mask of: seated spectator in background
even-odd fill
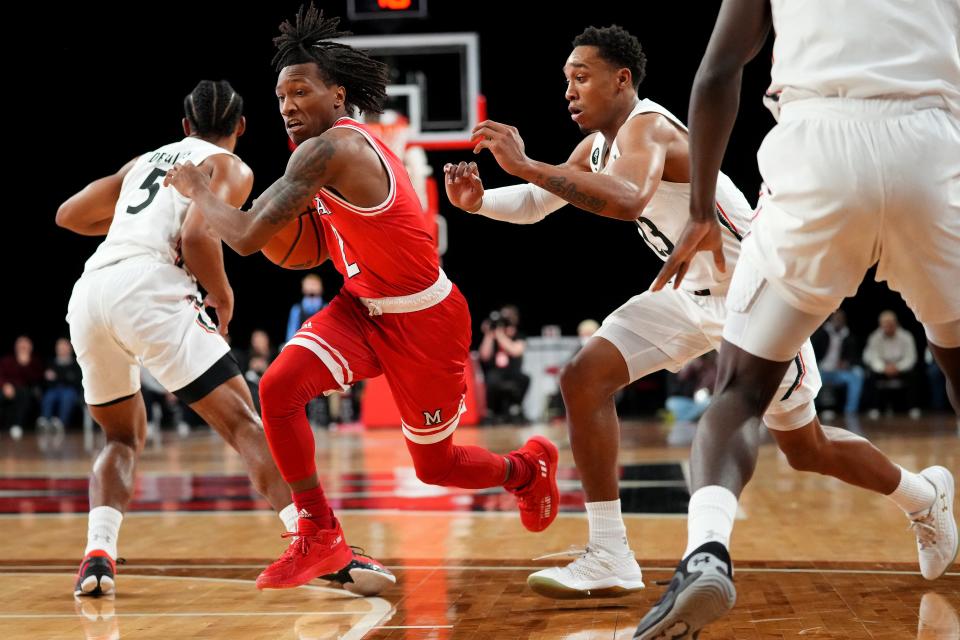
[[[259,387],[260,381],[269,364],[267,358],[261,355],[255,355],[250,357],[245,368],[244,375],[246,381],[250,389],[256,411],[260,415],[261,411],[259,393]]]
[[[277,354],[272,345],[269,335],[264,331],[256,328],[251,334],[249,347],[246,354],[247,366],[249,369],[249,361],[257,357],[265,359],[268,365],[274,360]]]
[[[149,422],[154,422],[158,428],[168,428],[175,427],[179,435],[187,435],[190,431],[190,427],[185,418],[184,407],[176,396],[165,389],[150,373],[145,367],[141,367],[141,390]]]
[[[846,398],[844,406],[844,413],[849,416],[858,413],[864,383],[865,373],[858,363],[862,360],[859,342],[848,328],[844,311],[838,309],[828,319],[812,336],[811,341],[817,359],[823,385],[842,386],[846,389]]]
[[[526,343],[525,338],[519,331],[519,312],[515,305],[507,305],[499,311],[495,311],[480,325],[483,336],[479,349],[479,358],[484,371],[487,396],[488,420],[494,424],[501,423],[517,424],[525,422],[522,406],[523,400],[530,383],[530,377],[522,372],[522,361]]]
[[[869,369],[870,418],[879,417],[879,409],[888,403],[895,405],[894,399],[899,395],[903,404],[909,405],[911,417],[919,417],[920,411],[916,404],[914,377],[914,367],[917,362],[917,352],[914,337],[899,325],[896,313],[887,309],[879,315],[879,327],[869,336],[863,355],[864,362]]]
[[[305,276],[302,281],[302,298],[300,302],[294,304],[291,308],[289,316],[285,341],[291,340],[305,321],[323,308],[326,304],[322,296],[323,292],[323,284],[321,279],[318,275],[311,273]]]
[[[44,368],[42,362],[33,352],[33,344],[31,339],[25,336],[21,336],[16,339],[13,354],[0,359],[0,426],[9,429],[11,437],[18,439],[23,435],[23,425],[27,424],[40,398],[40,391],[44,376]]]
[[[580,347],[582,348],[586,343],[596,332],[599,329],[600,325],[596,320],[590,319],[585,319],[579,323],[577,330],[577,335],[580,341]]]
[[[667,391],[666,408],[676,420],[668,436],[668,444],[675,446],[686,446],[692,442],[696,427],[696,422],[709,406],[717,377],[716,352],[711,351],[689,362],[676,373],[670,373],[667,377]]]
[[[68,338],[59,338],[55,344],[55,356],[51,361],[44,374],[47,386],[42,398],[41,407],[41,415],[37,422],[38,430],[46,430],[52,428],[59,432],[63,431],[79,403],[81,384],[81,371],[74,355],[72,346]]]

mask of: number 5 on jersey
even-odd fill
[[[149,206],[159,191],[160,187],[158,180],[162,178],[167,174],[167,170],[154,168],[148,175],[138,189],[148,191],[147,197],[141,204],[134,206],[128,206],[126,210],[126,214],[136,215]]]

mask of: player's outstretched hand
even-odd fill
[[[483,149],[488,149],[494,156],[499,165],[508,173],[512,175],[518,175],[530,160],[525,153],[525,146],[517,128],[490,120],[486,120],[476,125],[472,131],[472,139],[476,144],[473,151],[476,155]]]
[[[191,162],[188,161],[182,164],[177,164],[169,169],[164,179],[164,187],[173,185],[182,196],[193,199],[199,191],[209,186],[209,177]]]
[[[689,219],[671,254],[651,286],[650,291],[657,291],[661,289],[673,278],[673,289],[678,288],[689,268],[691,262],[699,251],[709,251],[713,253],[715,263],[721,272],[726,271],[722,239],[721,228],[717,220],[714,218],[704,221]]]
[[[474,213],[481,207],[484,190],[476,163],[461,162],[457,164],[449,164],[444,165],[445,187],[449,201],[455,206],[470,213]]]

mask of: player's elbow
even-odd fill
[[[257,242],[253,237],[248,236],[235,239],[233,242],[229,243],[232,249],[241,256],[248,256],[260,250],[265,243]]]
[[[632,185],[629,187],[621,190],[620,196],[614,204],[613,212],[616,217],[623,220],[632,221],[636,221],[641,215],[649,200],[642,190]]]
[[[71,230],[75,230],[76,220],[76,209],[67,201],[60,205],[56,213],[55,222],[59,227]]]

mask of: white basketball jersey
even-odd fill
[[[722,273],[715,266],[712,254],[700,252],[695,256],[681,286],[685,290],[715,289],[721,290],[729,280],[740,251],[740,242],[749,230],[752,210],[747,200],[727,176],[720,172],[717,184],[717,217],[724,229],[723,238],[726,272]],[[647,245],[664,261],[671,253],[689,218],[690,184],[662,181],[637,222],[640,233]],[[594,137],[590,160],[591,170],[596,173],[606,173],[610,164],[621,156],[615,139],[609,148],[603,135],[598,132]],[[644,113],[660,113],[686,133],[686,126],[665,108],[647,99],[641,99],[626,120]]]
[[[181,229],[190,200],[182,196],[172,187],[163,187],[164,176],[173,165],[189,160],[197,166],[209,156],[220,154],[233,155],[225,149],[195,137],[187,137],[182,140],[142,155],[125,176],[107,237],[85,264],[85,272],[93,271],[131,258],[148,257],[163,263],[180,265],[179,246]]]
[[[895,98],[929,98],[960,114],[960,0],[771,0],[773,26],[776,34],[769,95],[779,96],[781,104],[802,97]]]

